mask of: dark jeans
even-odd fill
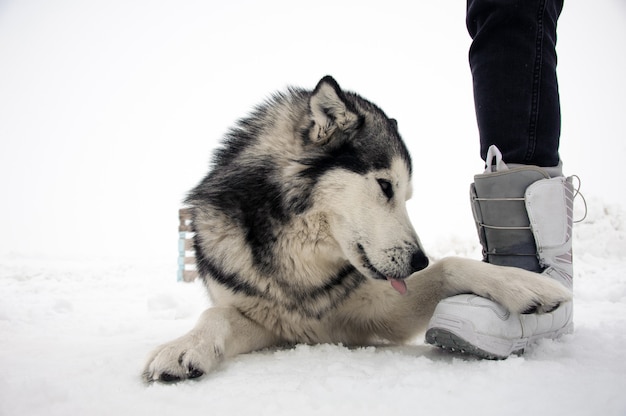
[[[560,105],[556,72],[557,58],[555,49],[557,20],[563,7],[563,0],[467,0],[467,11],[466,24],[473,41],[468,55],[473,78],[474,98],[481,145],[481,157],[485,159],[488,147],[494,143],[502,152],[504,161],[508,163],[532,164],[545,167],[556,166],[559,162],[558,152],[561,123]]]

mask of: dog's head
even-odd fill
[[[411,160],[407,149],[398,132],[397,123],[372,103],[355,94],[342,91],[334,79],[325,76],[310,95],[308,122],[302,130],[302,136],[309,150],[310,158],[300,161],[307,167],[299,173],[316,181],[311,199],[315,201],[316,210],[322,210],[330,225],[329,230],[350,263],[364,275],[376,279],[390,280],[393,287],[401,293],[407,291],[403,279],[429,265],[410,220],[406,208],[406,202],[411,196]]]

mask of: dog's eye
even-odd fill
[[[394,195],[392,184],[388,180],[382,179],[377,179],[377,181],[381,189],[384,194],[388,199],[392,199]]]

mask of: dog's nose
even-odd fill
[[[429,265],[429,260],[425,254],[420,250],[414,252],[411,258],[411,263],[412,272],[416,272],[421,270],[425,268]]]

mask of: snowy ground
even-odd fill
[[[557,341],[543,341],[522,356],[502,361],[483,361],[446,354],[423,344],[421,336],[408,346],[350,349],[337,345],[298,346],[293,349],[264,351],[242,356],[224,364],[217,372],[197,381],[168,385],[144,385],[140,379],[141,365],[151,348],[188,330],[207,303],[200,283],[176,283],[171,264],[148,264],[13,257],[0,258],[0,335],[0,415],[49,415],[172,414],[178,411],[193,414],[372,414],[444,414],[523,415],[534,414],[565,415],[626,415],[626,362],[623,358],[626,332],[626,211],[591,200],[588,220],[576,227],[576,332]],[[447,254],[477,255],[472,235],[457,241],[459,248]],[[443,240],[441,247],[433,247],[435,256],[446,254]]]
[[[619,183],[626,154],[623,116],[626,112],[626,5],[623,0],[567,1],[559,23],[559,76],[563,115],[561,154],[567,174],[579,174],[589,201],[589,218],[575,228],[576,332],[556,342],[543,342],[523,356],[495,362],[454,357],[425,346],[419,337],[410,346],[350,350],[338,345],[306,346],[241,356],[196,382],[146,386],[139,380],[143,362],[152,347],[188,331],[207,302],[200,285],[176,283],[177,211],[184,194],[204,175],[211,150],[228,126],[271,92],[292,85],[312,88],[323,75],[331,74],[344,86],[374,101],[396,120],[413,156],[416,180],[408,211],[430,256],[458,255],[479,258],[467,196],[471,176],[481,169],[467,55],[470,40],[465,28],[463,2],[426,2],[399,0],[324,0],[297,2],[286,0],[209,2],[204,0],[72,0],[32,1],[0,0],[0,339],[0,416],[206,413],[223,414],[473,414],[626,415],[626,363],[621,354],[626,341],[626,195]]]

